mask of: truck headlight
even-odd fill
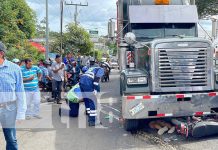
[[[147,84],[147,78],[145,77],[129,77],[131,78],[127,78],[127,84],[131,84],[129,85],[134,84]]]

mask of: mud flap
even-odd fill
[[[193,137],[198,138],[208,136],[214,135],[218,134],[218,122],[208,121],[204,121],[196,123],[193,127],[192,134]]]

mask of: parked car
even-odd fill
[[[111,68],[114,69],[119,69],[118,61],[114,60],[112,60],[110,64],[111,64]]]

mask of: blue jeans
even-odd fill
[[[53,93],[53,97],[58,101],[62,100],[61,99],[61,95],[62,87],[63,82],[62,81],[58,81],[54,80],[52,82]]]
[[[0,108],[0,122],[2,126],[4,135],[6,142],[6,150],[18,150],[18,147],[16,137],[16,133],[15,124],[17,112],[16,105],[16,103],[8,105],[6,107]]]

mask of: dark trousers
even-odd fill
[[[16,106],[16,104],[10,104],[12,105],[9,105],[5,108],[0,108],[0,122],[3,128],[3,131],[6,143],[6,150],[18,150],[17,140],[16,138],[16,134],[15,123],[17,111]]]
[[[58,103],[61,99],[62,86],[63,82],[62,81],[58,81],[54,80],[52,82],[52,89],[53,93],[52,91],[53,98],[57,100]]]
[[[80,84],[80,89],[81,87],[82,94],[85,104],[85,106],[88,113],[89,111],[89,115],[88,122],[91,123],[95,123],[97,115],[97,99],[93,92],[94,89],[93,89],[87,85]]]
[[[69,105],[70,109],[69,116],[72,117],[78,117],[79,111],[79,103],[74,103],[70,101],[69,100]]]

